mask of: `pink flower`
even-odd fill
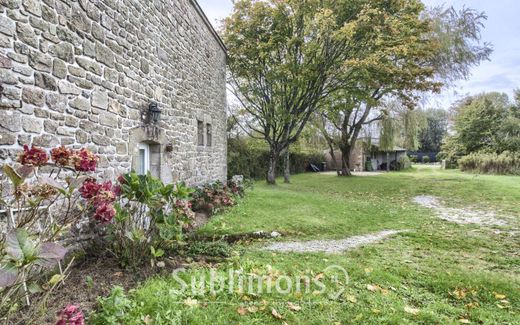
[[[102,186],[101,184],[97,184],[95,179],[89,179],[85,180],[79,191],[80,193],[83,198],[87,200],[90,200],[95,198],[100,190]]]
[[[96,205],[101,205],[104,203],[113,203],[115,200],[117,196],[116,192],[117,190],[114,186],[113,188],[112,182],[109,181],[102,184],[95,198],[95,201]]]
[[[110,223],[115,216],[116,215],[116,211],[114,207],[112,205],[104,203],[97,207],[94,217],[97,220],[103,223]]]
[[[84,325],[84,316],[82,312],[78,306],[74,305],[69,305],[63,309],[58,315],[59,318],[55,325]]]
[[[88,150],[84,148],[80,150],[75,152],[73,157],[74,161],[75,170],[84,172],[95,171],[97,166],[98,158],[98,157]]]
[[[112,204],[120,194],[120,186],[113,186],[112,182],[109,181],[99,185],[94,179],[87,179],[79,190],[81,196],[91,204],[95,210],[94,219],[95,219],[103,223],[110,223],[117,212]]]
[[[121,186],[117,185],[115,186],[113,186],[112,190],[116,197],[117,197],[121,196],[122,190]]]
[[[126,180],[124,175],[120,175],[118,178],[118,182],[122,185],[125,185],[126,184]]]
[[[30,149],[27,145],[24,145],[24,151],[18,157],[18,162],[22,164],[22,165],[39,166],[45,165],[48,162],[49,158],[46,152],[42,149],[34,146]]]
[[[70,166],[72,162],[71,158],[73,155],[73,151],[64,147],[65,146],[60,146],[62,147],[55,148],[51,150],[51,155],[52,159],[57,165],[66,166]]]

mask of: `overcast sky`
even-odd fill
[[[468,7],[483,11],[489,16],[482,34],[483,40],[493,43],[494,51],[489,62],[485,62],[473,69],[473,73],[469,80],[459,82],[454,89],[445,92],[430,102],[431,106],[446,106],[466,94],[475,94],[487,91],[497,91],[512,94],[513,89],[520,88],[520,0],[424,0],[425,4],[430,6],[443,4],[452,5],[456,8]],[[231,0],[198,0],[201,6],[212,23],[218,26],[218,21],[228,15],[232,9]]]

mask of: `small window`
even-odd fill
[[[204,123],[201,121],[197,121],[197,142],[199,146],[204,146]]]
[[[137,173],[140,175],[146,175],[150,170],[150,148],[148,144],[146,143],[140,143],[139,146],[139,153],[138,160]]]
[[[212,127],[210,123],[206,124],[206,128],[207,136],[206,138],[207,146],[210,147],[212,146]]]

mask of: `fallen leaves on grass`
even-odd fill
[[[194,299],[190,298],[187,298],[184,302],[185,305],[190,307],[194,307],[198,306],[198,301]]]
[[[295,311],[301,311],[302,307],[291,302],[288,302],[287,305],[290,310]]]
[[[472,289],[461,288],[457,288],[452,292],[449,294],[459,300],[462,300],[471,295],[473,297],[477,297],[478,293],[476,290]]]
[[[495,292],[493,292],[494,295],[496,299],[501,300],[505,299],[506,297],[506,295]]]
[[[372,292],[376,292],[382,290],[380,289],[382,288],[377,285],[373,285],[369,284],[366,286],[367,290],[368,290]]]
[[[255,313],[259,311],[259,308],[256,306],[250,306],[246,307],[242,306],[238,308],[237,309],[237,313],[242,316],[244,316],[248,314],[249,313]]]
[[[405,312],[413,315],[418,315],[418,314],[420,311],[420,309],[414,308],[409,306],[405,306],[404,309]]]
[[[384,295],[388,295],[389,294],[389,290],[383,288],[378,285],[375,285],[369,284],[366,286],[367,290],[368,290],[372,292],[379,292]]]
[[[273,308],[271,312],[272,316],[277,319],[282,320],[283,318],[283,317],[280,313],[279,314],[277,310]]]
[[[469,324],[471,323],[470,320],[462,318],[463,319],[459,319],[459,322],[463,324]]]
[[[347,295],[346,297],[347,301],[348,301],[355,304],[356,302],[357,304],[357,298],[355,296],[351,295]]]
[[[146,315],[143,320],[143,322],[145,325],[149,325],[152,324],[153,320],[152,319],[149,315]]]
[[[456,288],[452,293],[453,296],[459,300],[461,300],[465,298],[466,296],[466,291],[467,290],[463,289]]]

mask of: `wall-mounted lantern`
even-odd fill
[[[153,102],[152,101],[149,105],[148,110],[148,118],[149,122],[156,123],[158,123],[160,120],[161,113],[161,109],[159,108],[157,103]]]

